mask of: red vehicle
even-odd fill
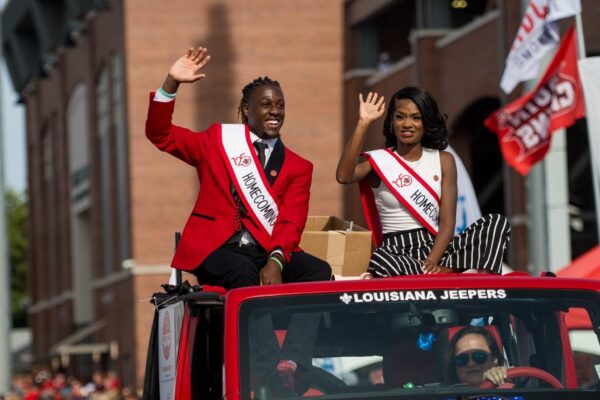
[[[600,281],[557,278],[552,276],[532,277],[518,272],[501,276],[472,274],[424,276],[241,288],[226,292],[218,288],[197,288],[185,294],[157,294],[155,300],[159,310],[176,303],[183,310],[176,364],[176,376],[167,381],[159,379],[158,354],[165,351],[158,343],[158,323],[156,318],[149,353],[144,399],[270,399],[308,397],[337,399],[600,399],[600,364],[588,366],[596,382],[584,384],[578,380],[565,318],[568,312],[588,317],[597,339],[600,335]],[[448,364],[449,341],[457,330],[470,325],[481,326],[492,333],[502,354],[510,382],[497,387],[487,380],[478,387],[448,380],[453,364]],[[293,337],[294,329],[309,330],[308,340],[301,344],[311,363],[305,370],[304,379],[293,391],[283,392],[256,376],[263,342],[274,338],[279,346],[285,346],[287,339]],[[267,319],[273,329],[265,334],[264,327],[256,322]],[[312,319],[316,324],[294,324],[293,320]]]

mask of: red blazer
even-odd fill
[[[172,115],[175,101],[166,103],[153,101],[154,93],[150,93],[150,102],[146,124],[146,135],[156,147],[182,160],[196,168],[200,184],[200,188],[197,199],[183,231],[181,239],[172,262],[172,267],[188,271],[196,269],[208,255],[223,245],[234,234],[233,225],[236,207],[231,191],[231,180],[220,150],[221,124],[212,124],[206,131],[196,132],[172,124]],[[269,252],[276,248],[282,248],[287,261],[293,251],[300,250],[298,246],[308,213],[311,180],[313,167],[311,163],[284,147],[279,139],[265,167],[265,173],[271,185],[271,190],[280,211],[271,238],[265,233],[245,214],[242,218],[242,223],[257,241]]]

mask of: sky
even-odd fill
[[[20,192],[24,191],[26,187],[26,164],[25,141],[24,106],[16,104],[18,97],[12,86],[5,64],[3,61],[0,69],[1,81],[1,98],[2,107],[0,112],[1,128],[1,133],[3,140],[3,153],[5,154],[0,155],[4,164],[4,174],[5,186],[16,190]]]
[[[5,187],[14,189],[21,192],[26,189],[26,163],[25,140],[24,109],[23,105],[16,104],[18,97],[12,86],[4,60],[0,60],[0,136],[2,139],[2,153],[0,157],[3,163],[4,179]],[[0,10],[3,6],[6,0],[0,0]]]

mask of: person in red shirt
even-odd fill
[[[326,262],[301,251],[298,245],[307,218],[313,165],[283,145],[280,132],[285,118],[285,99],[279,83],[266,77],[256,79],[243,88],[239,109],[243,124],[213,124],[205,131],[197,132],[172,124],[171,119],[174,108],[176,94],[181,84],[195,82],[205,77],[203,70],[210,60],[207,49],[200,47],[189,50],[173,64],[161,88],[151,96],[146,127],[146,135],[154,145],[196,168],[200,185],[199,193],[172,262],[172,268],[193,272],[200,282],[230,288],[263,284],[330,280],[331,268]]]
[[[197,82],[205,77],[203,70],[211,59],[205,47],[189,50],[172,65],[163,84],[155,93],[151,93],[145,134],[157,148],[178,158],[196,169],[200,186],[198,196],[183,232],[171,265],[174,268],[194,273],[201,284],[221,286],[229,289],[247,286],[331,280],[331,268],[328,263],[302,251],[298,246],[308,213],[313,164],[291,151],[283,144],[281,132],[286,112],[283,90],[278,82],[267,77],[258,77],[243,88],[238,110],[243,124],[212,124],[205,131],[197,132],[173,124],[171,120],[177,92],[181,84]],[[291,389],[295,388],[294,378],[297,370],[308,370],[311,366],[311,343],[307,343],[302,352],[285,350],[292,347],[299,350],[302,346],[287,346],[291,339],[286,341],[280,352],[273,334],[273,325],[262,320],[257,322],[249,340],[260,344],[260,354],[268,357],[257,356],[253,372],[277,370],[284,385]],[[319,315],[299,322],[291,321],[289,331],[315,332],[320,319]],[[271,360],[279,355],[279,360]]]

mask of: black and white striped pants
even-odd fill
[[[470,269],[482,269],[492,273],[500,274],[502,270],[502,260],[504,251],[510,239],[510,225],[506,217],[499,214],[490,214],[481,218],[469,226],[461,233],[453,238],[438,264],[442,266],[463,271]],[[380,277],[423,274],[422,263],[430,253],[435,238],[426,228],[411,230],[385,234],[383,244],[372,253],[367,271],[375,277]]]

